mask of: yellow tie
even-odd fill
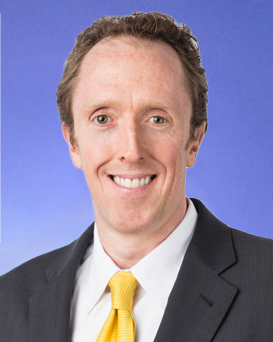
[[[108,284],[111,290],[112,308],[106,321],[104,324],[96,342],[134,342],[135,332],[135,324],[134,319],[132,314],[133,302],[133,298],[138,281],[135,278],[132,273],[129,272],[119,271],[111,278]]]

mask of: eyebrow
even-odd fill
[[[87,110],[93,110],[97,108],[114,107],[121,107],[122,103],[120,100],[111,99],[109,98],[110,99],[105,99],[97,102],[91,103],[87,106]],[[154,108],[161,109],[166,111],[170,110],[170,105],[160,102],[153,100],[144,100],[141,104],[141,110],[143,111]]]

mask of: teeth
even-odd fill
[[[145,185],[149,183],[150,179],[150,177],[146,177],[145,181],[144,182]]]
[[[125,183],[123,178],[120,178],[120,185],[124,187],[125,185]]]
[[[132,188],[136,188],[140,186],[140,183],[138,178],[134,178],[136,179],[133,179],[132,184]]]
[[[147,176],[144,180],[144,178],[141,178],[140,180],[137,178],[133,179],[133,180],[116,176],[114,177],[113,178],[114,182],[119,185],[123,187],[130,188],[135,188],[140,187],[147,184],[151,181],[151,177]]]
[[[131,179],[126,179],[125,177],[124,183],[124,187],[128,188],[132,188],[132,183]]]
[[[117,175],[115,178],[114,176],[114,181],[119,185],[121,185],[121,181],[119,177]]]

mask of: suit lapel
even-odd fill
[[[48,284],[44,289],[30,298],[30,326],[31,342],[38,342],[69,341],[69,332],[70,306],[74,282],[74,272],[77,264],[75,260],[53,281]]]
[[[154,342],[197,341],[207,342],[211,341],[233,301],[237,292],[237,288],[225,281],[219,274],[236,262],[231,236],[230,229],[210,213],[200,201],[192,199],[198,212],[198,219],[194,235],[188,249],[172,291],[169,297],[168,303],[161,323]]]
[[[189,253],[187,256],[171,294],[160,326],[154,342],[194,341],[210,342],[216,331],[224,317],[235,296],[237,289],[222,279],[210,269],[201,264],[196,255]]]
[[[48,283],[42,289],[42,290],[31,297],[29,302],[30,322],[30,334],[32,342],[66,342],[70,340],[70,309],[76,273],[84,252],[93,237],[93,231],[94,225],[92,224],[78,240],[60,250],[59,254],[49,266],[46,271],[46,275]]]

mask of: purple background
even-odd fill
[[[131,14],[133,10],[144,12],[157,11],[172,15],[178,22],[187,24],[199,40],[203,65],[207,71],[210,102],[208,106],[209,128],[200,150],[195,167],[187,170],[186,192],[187,196],[199,198],[218,217],[229,225],[252,234],[273,238],[272,219],[272,149],[273,145],[272,88],[272,28],[273,8],[272,1],[205,1],[201,0],[175,1],[90,1],[12,1],[4,0],[1,5],[2,21],[2,242],[0,246],[0,275],[31,258],[69,243],[80,235],[94,219],[91,198],[82,171],[75,169],[70,160],[66,143],[63,139],[56,104],[55,92],[62,73],[64,59],[72,48],[76,35],[102,15],[122,15]]]

